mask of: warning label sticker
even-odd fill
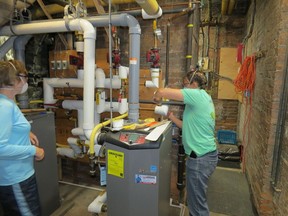
[[[107,159],[107,166],[108,174],[116,176],[122,178],[124,178],[124,153],[122,152],[117,151],[113,150],[108,150]]]

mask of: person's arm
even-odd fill
[[[175,116],[174,116],[173,112],[170,112],[168,115],[168,117],[171,121],[175,123],[177,127],[182,128],[182,122],[183,124],[182,120],[179,119]]]
[[[162,100],[162,98],[174,100],[179,101],[183,101],[183,95],[181,89],[164,88],[161,88],[157,90],[154,92],[153,100],[157,103],[160,103]]]
[[[43,149],[38,147],[36,147],[35,160],[38,161],[42,160],[43,159],[45,154]]]
[[[32,145],[39,146],[39,141],[37,137],[34,133],[30,132],[29,136],[30,138],[30,142],[31,140]]]
[[[10,137],[12,136],[12,132],[13,122],[12,123],[13,116],[17,110],[14,110],[14,104],[7,100],[3,100],[1,101],[0,112],[0,117],[2,124],[0,124],[0,160],[7,160],[5,159],[14,160],[19,160],[27,158],[32,156],[35,155],[36,150],[34,146],[28,145],[16,145],[14,142],[13,144],[9,142]]]
[[[30,135],[30,140],[33,146],[34,145],[36,147],[35,160],[38,161],[42,160],[43,159],[45,154],[44,149],[39,147],[39,141],[37,137],[34,133],[30,132],[29,137]]]

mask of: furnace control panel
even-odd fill
[[[125,132],[120,132],[119,136],[119,140],[124,143],[130,145],[135,145],[144,144],[145,142],[145,137],[148,135],[144,134],[137,133]]]

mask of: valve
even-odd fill
[[[112,51],[112,60],[113,68],[117,68],[120,66],[120,62],[121,58],[120,55],[120,51],[119,49],[115,49],[113,50]],[[107,61],[109,64],[109,53],[107,53]]]
[[[147,50],[146,57],[146,61],[152,63],[151,66],[151,68],[160,68],[160,62],[159,64],[160,58],[159,49],[157,48],[154,48],[150,49],[148,52]]]

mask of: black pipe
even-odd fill
[[[177,138],[178,148],[178,162],[177,179],[177,188],[179,191],[179,203],[184,203],[184,197],[185,179],[185,170],[186,156],[183,144],[182,143],[182,132],[180,128],[179,135]]]
[[[282,85],[282,90],[280,98],[280,103],[279,108],[278,119],[276,127],[275,143],[273,156],[272,171],[271,175],[273,187],[277,190],[279,175],[280,167],[280,163],[282,151],[282,147],[284,142],[283,140],[285,136],[285,126],[286,116],[288,104],[288,48],[286,51],[286,62],[284,74],[283,78],[284,77]]]
[[[182,190],[185,188],[184,180],[185,166],[185,154],[184,147],[182,143],[179,143],[178,148],[178,168],[177,185],[177,189],[181,191]]]
[[[198,61],[199,44],[199,40],[200,22],[200,6],[199,4],[195,4],[195,9],[193,15],[193,29],[192,38],[193,36],[192,45],[192,59],[191,64],[192,68],[196,68]]]
[[[170,20],[167,24],[167,30],[166,37],[167,35],[166,50],[166,59],[165,74],[165,78],[164,82],[165,80],[164,86],[167,87],[169,83],[169,54],[170,50],[169,52],[170,46]]]
[[[191,70],[190,66],[191,68],[192,49],[192,39],[193,23],[193,15],[192,11],[190,12],[189,12],[188,16],[187,33],[187,46],[186,63],[186,73],[187,73]],[[191,0],[189,2],[189,7],[191,7]]]

